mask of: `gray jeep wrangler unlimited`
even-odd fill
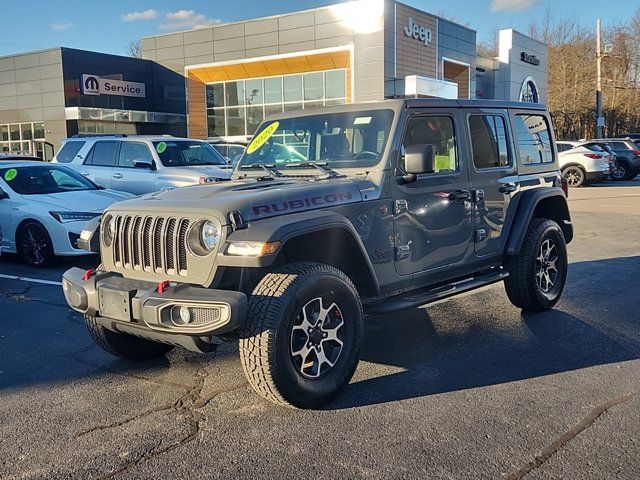
[[[155,193],[115,204],[85,229],[79,242],[88,250],[101,252],[102,264],[93,272],[73,268],[64,273],[63,288],[68,305],[82,314],[96,343],[109,353],[137,361],[164,355],[177,345],[198,352],[212,351],[214,337],[238,338],[242,366],[252,388],[272,402],[304,408],[318,407],[335,397],[348,383],[357,367],[363,335],[363,315],[388,313],[409,309],[503,280],[509,300],[520,309],[539,312],[552,308],[561,296],[567,273],[567,245],[573,234],[549,115],[541,105],[519,103],[414,99],[350,105],[294,112],[267,119],[259,128],[230,181]]]

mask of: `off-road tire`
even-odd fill
[[[505,267],[510,274],[504,281],[507,294],[513,305],[526,311],[539,312],[546,311],[552,308],[560,298],[566,281],[567,269],[567,255],[565,238],[560,227],[555,221],[542,218],[533,218],[529,226],[519,254],[505,257]],[[547,293],[543,292],[536,281],[536,259],[542,245],[546,239],[551,239],[557,248],[559,269],[555,284],[551,291]]]
[[[173,346],[140,338],[130,335],[121,333],[117,333],[107,329],[98,323],[95,317],[84,315],[85,323],[95,343],[106,352],[110,354],[127,360],[140,361],[152,359],[163,356],[172,350]]]
[[[263,277],[249,297],[247,321],[239,342],[241,363],[249,384],[262,397],[276,404],[301,408],[317,408],[335,398],[346,386],[355,372],[359,359],[363,333],[363,319],[362,306],[357,290],[347,275],[333,266],[317,263],[292,263],[281,267]],[[320,297],[325,301],[335,302],[341,311],[348,340],[344,344],[338,358],[324,376],[317,378],[305,378],[296,366],[292,356],[291,338],[293,327],[305,305],[315,297]]]

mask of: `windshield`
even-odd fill
[[[61,193],[73,191],[94,190],[98,190],[97,186],[78,173],[68,168],[51,166],[20,166],[22,167],[4,168],[0,169],[0,176],[12,190],[21,195],[31,195]]]
[[[372,110],[368,111],[347,112],[288,118],[277,121],[266,121],[260,127],[239,163],[240,168],[259,164],[279,166],[294,166],[301,163],[315,162],[334,168],[356,168],[376,165],[381,159],[389,134],[394,114],[392,110]]]
[[[162,163],[165,167],[179,167],[202,166],[212,165],[219,166],[225,166],[227,161],[212,146],[205,142],[165,140],[166,141],[153,142],[154,147]]]

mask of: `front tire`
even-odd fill
[[[304,408],[317,408],[335,398],[346,386],[355,372],[359,359],[363,333],[363,318],[361,302],[357,290],[349,278],[341,271],[328,265],[316,263],[292,263],[267,274],[257,285],[249,299],[247,322],[240,340],[240,356],[243,369],[250,385],[259,395],[276,404]]]
[[[127,360],[140,361],[152,359],[163,356],[172,350],[173,346],[139,338],[131,335],[110,331],[98,323],[95,317],[84,315],[85,323],[95,343],[106,352],[110,354]]]
[[[514,256],[507,256],[505,260],[505,266],[510,275],[505,280],[505,288],[508,296],[513,305],[526,311],[541,312],[551,309],[561,297],[566,280],[568,263],[565,238],[559,225],[551,220],[538,218],[534,218],[529,225],[520,253]]]
[[[39,268],[48,266],[54,263],[56,259],[51,238],[46,229],[41,224],[34,221],[30,221],[20,227],[16,234],[16,242],[17,252],[22,261],[26,264],[30,266]]]

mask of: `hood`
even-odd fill
[[[206,177],[229,178],[232,176],[233,170],[230,166],[220,165],[222,166],[203,166],[181,167],[167,167],[161,170],[161,174],[165,174],[173,179],[182,179],[186,181],[191,181],[196,180],[200,177]]]
[[[37,195],[31,195],[23,196],[24,200],[36,201],[61,210],[85,212],[97,212],[102,213],[107,207],[116,202],[132,198],[133,194],[105,189],[104,190],[74,191],[60,193]]]
[[[173,213],[188,212],[192,214],[202,212],[203,216],[216,215],[224,224],[230,211],[239,211],[244,221],[256,220],[281,215],[358,202],[362,201],[362,194],[356,182],[345,178],[336,178],[328,180],[312,181],[297,179],[257,180],[255,178],[223,182],[199,186],[185,187],[150,194],[117,204],[118,211]]]

